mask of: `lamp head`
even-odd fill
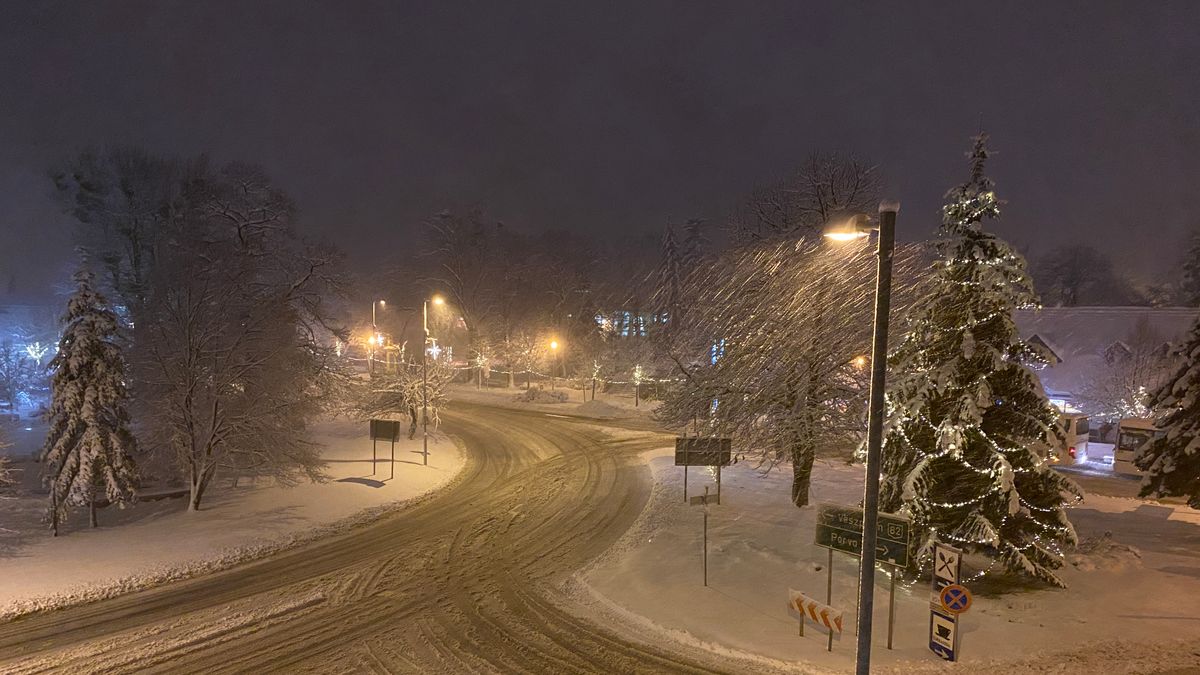
[[[871,230],[874,229],[868,217],[864,214],[855,214],[845,219],[832,222],[826,226],[824,236],[829,239],[840,242],[851,241],[869,236]]]

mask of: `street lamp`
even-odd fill
[[[552,339],[550,343],[550,347],[552,351],[552,363],[550,368],[551,372],[551,378],[552,390],[555,388],[554,361],[557,357],[559,344],[557,340]]]
[[[376,300],[371,303],[372,323],[372,337],[368,341],[371,346],[368,357],[369,373],[373,374],[375,335],[377,333],[376,310],[377,305],[381,307],[386,305],[385,300]]]
[[[435,295],[423,302],[423,320],[424,342],[422,350],[422,411],[423,433],[423,464],[428,465],[428,372],[427,368],[428,354],[431,339],[428,321],[428,309],[431,301],[435,306],[442,306],[445,301],[441,296]]]
[[[879,478],[881,461],[888,327],[896,216],[900,204],[892,202],[884,202],[880,204],[878,225],[873,226],[866,215],[859,214],[829,229],[824,235],[834,241],[849,241],[867,237],[873,229],[878,231],[878,263],[872,344],[866,470],[864,497],[863,535],[861,552],[857,627],[856,674],[868,675],[870,670],[871,642],[878,520]]]

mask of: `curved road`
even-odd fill
[[[234,569],[78,607],[33,616],[0,625],[0,672],[141,672],[529,672],[533,673],[745,671],[743,665],[669,644],[651,644],[602,627],[563,609],[562,582],[619,538],[637,517],[649,497],[650,474],[637,455],[663,441],[648,434],[615,441],[584,421],[537,413],[458,404],[445,415],[448,431],[464,443],[469,460],[460,477],[439,492],[369,526]]]

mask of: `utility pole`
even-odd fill
[[[879,498],[879,476],[881,463],[883,422],[885,413],[884,398],[893,253],[894,249],[896,215],[900,205],[886,202],[880,205],[878,233],[878,265],[872,347],[867,449],[864,498],[863,538],[860,562],[859,593],[859,606],[857,622],[856,671],[857,675],[869,675],[870,667]]]
[[[423,447],[423,464],[428,465],[428,377],[427,364],[430,335],[428,324],[428,299],[423,302],[423,320],[424,340],[422,352],[422,375],[423,379],[422,396]]]

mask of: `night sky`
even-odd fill
[[[1200,2],[877,3],[615,3],[427,2],[404,9],[392,2],[5,2],[0,14],[0,298],[13,280],[10,298],[45,298],[71,251],[64,220],[49,198],[48,167],[88,145],[133,144],[172,154],[210,152],[219,160],[243,159],[263,165],[299,202],[305,230],[335,238],[360,270],[382,269],[410,246],[417,223],[446,206],[477,202],[515,228],[559,227],[608,233],[643,231],[695,216],[715,218],[754,185],[775,180],[814,150],[847,150],[875,160],[886,176],[889,193],[903,203],[898,227],[909,240],[932,234],[944,190],[965,178],[964,152],[981,126],[991,134],[998,191],[1009,203],[1000,232],[1035,254],[1059,243],[1087,243],[1109,252],[1124,266],[1148,277],[1176,260],[1184,231],[1200,223]]]

